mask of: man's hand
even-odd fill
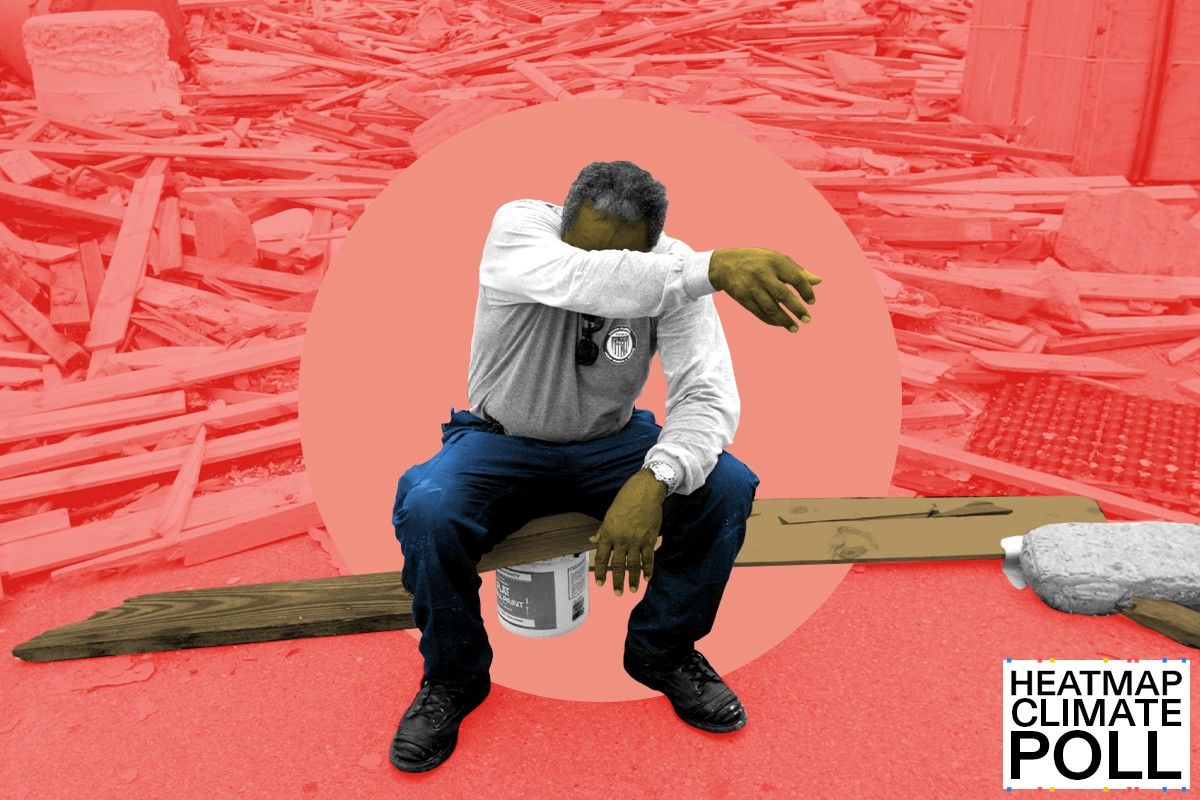
[[[815,302],[813,286],[821,282],[821,278],[805,270],[784,254],[761,248],[735,248],[714,251],[710,259],[709,280],[715,289],[725,292],[765,323],[785,327],[792,332],[799,330],[796,322],[779,305],[786,307],[798,320],[808,323],[812,317],[800,298],[811,304]],[[798,296],[790,287],[799,292]]]
[[[595,577],[597,585],[603,585],[610,561],[614,579],[613,586],[616,596],[622,595],[625,583],[625,571],[629,573],[630,591],[637,592],[643,571],[648,582],[653,572],[654,546],[659,534],[662,518],[662,507],[667,491],[666,486],[654,478],[650,470],[643,468],[633,475],[621,488],[610,506],[598,531],[589,540],[598,544],[595,560]]]

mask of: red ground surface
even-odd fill
[[[499,686],[464,725],[458,750],[442,768],[419,777],[398,773],[385,759],[390,736],[417,683],[421,664],[414,640],[402,631],[40,664],[7,657],[0,669],[0,798],[55,798],[520,798],[737,797],[978,798],[1006,796],[1001,785],[1001,658],[1192,658],[1189,650],[1119,617],[1093,618],[1065,615],[1047,608],[1031,593],[1012,590],[994,561],[856,566],[817,614],[771,652],[726,677],[750,710],[749,725],[725,738],[696,731],[676,720],[665,699],[606,703],[556,702]],[[5,650],[50,627],[80,620],[129,596],[146,592],[332,575],[326,554],[308,537],[298,538],[192,568],[133,572],[98,580],[32,585],[0,603],[0,642]],[[1200,743],[1197,674],[1193,669],[1192,744]],[[1193,754],[1192,777],[1200,775],[1200,758]],[[1076,792],[1071,797],[1102,796],[1101,792]]]

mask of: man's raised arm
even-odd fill
[[[740,400],[725,334],[712,297],[705,297],[670,310],[660,318],[657,332],[658,350],[667,384],[666,417],[657,441],[645,454],[644,465],[657,461],[668,461],[674,468],[679,481],[672,489],[673,493],[690,494],[704,484],[715,465],[721,451],[732,442],[740,417]]]
[[[692,300],[715,291],[708,278],[711,251],[644,252],[628,250],[584,250],[563,242],[553,214],[541,213],[536,200],[518,200],[505,203],[497,212],[485,244],[480,269],[480,281],[490,302],[503,304],[532,302],[608,318],[657,316],[683,299]]]

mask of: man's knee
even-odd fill
[[[428,553],[442,555],[463,550],[460,528],[451,521],[460,517],[463,504],[461,494],[452,488],[444,487],[429,481],[424,481],[408,490],[401,499],[397,500],[393,516],[393,524],[406,558],[420,557]]]
[[[744,463],[728,452],[722,451],[706,483],[706,487],[711,493],[715,502],[724,507],[735,506],[744,507],[748,516],[759,482],[758,476]]]

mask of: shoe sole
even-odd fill
[[[452,738],[444,749],[422,762],[415,763],[401,761],[395,758],[394,753],[389,752],[389,759],[392,765],[399,770],[408,773],[420,773],[432,770],[448,759],[456,748],[459,731],[456,729]],[[491,687],[489,683],[488,689],[484,692],[482,697],[465,712],[459,724],[463,723],[468,715],[479,707],[490,694]]]
[[[729,733],[743,728],[747,722],[747,715],[743,707],[737,721],[724,725],[715,725],[690,719],[684,716],[661,688],[662,684],[639,677],[626,669],[627,674],[635,680],[653,690],[662,693],[670,703],[674,712],[680,720],[692,727],[711,733]]]
[[[406,773],[420,773],[429,771],[435,768],[445,761],[455,750],[457,744],[458,734],[456,730],[454,737],[443,750],[422,762],[414,763],[401,761],[396,758],[394,753],[390,753],[389,759],[393,766]]]

